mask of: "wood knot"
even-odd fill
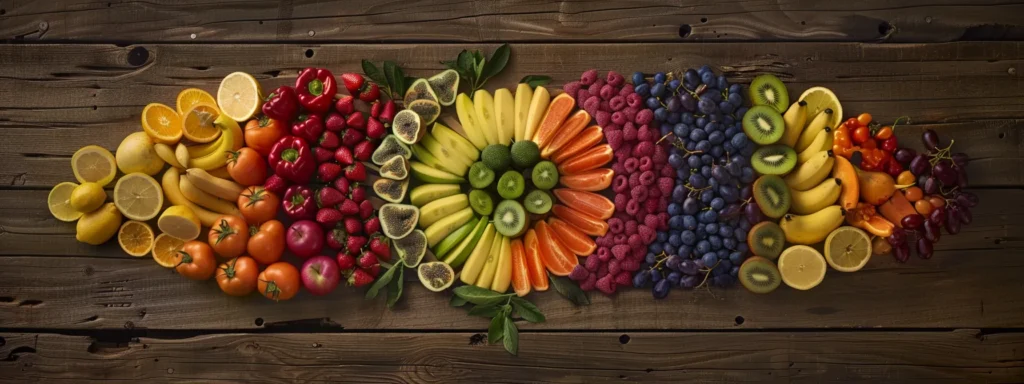
[[[149,54],[148,50],[144,47],[139,46],[130,50],[127,57],[127,61],[129,65],[136,67],[142,66],[147,62],[149,58]]]

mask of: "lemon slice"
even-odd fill
[[[157,225],[161,232],[182,240],[195,240],[200,234],[200,221],[192,209],[186,206],[180,205],[176,205],[168,208],[163,212],[158,220]]]
[[[176,258],[177,252],[183,248],[185,241],[174,237],[164,233],[162,233],[155,238],[152,249],[152,255],[155,261],[160,265],[167,268],[174,268],[177,264]]]
[[[176,98],[176,110],[179,115],[183,115],[182,114],[196,104],[201,103],[216,104],[216,101],[211,94],[201,89],[195,88],[189,88],[181,91]]]
[[[245,122],[252,118],[260,109],[262,102],[261,96],[262,92],[259,82],[253,77],[247,73],[241,72],[235,72],[226,76],[220,84],[217,94],[217,103],[223,113],[227,116],[238,122]]]
[[[151,177],[143,173],[131,173],[119,179],[114,188],[114,202],[116,206],[125,217],[134,220],[145,221],[156,217],[162,207],[164,198],[161,186]]]
[[[828,264],[833,268],[839,271],[846,272],[854,272],[863,268],[867,263],[871,257],[872,251],[871,241],[866,232],[858,228],[850,226],[843,226],[833,231],[827,238],[825,242],[825,257]]]
[[[194,105],[182,115],[181,122],[183,135],[187,139],[197,143],[206,143],[211,142],[218,138],[221,131],[215,123],[222,113],[215,104],[199,103]]]
[[[143,129],[155,142],[165,144],[172,145],[179,142],[182,136],[181,118],[178,112],[168,106],[158,103],[150,103],[143,109],[141,121]]]
[[[144,222],[129,220],[122,224],[118,233],[118,242],[123,250],[130,255],[136,257],[140,257],[144,256],[150,252],[154,243],[154,233],[150,226]]]
[[[833,109],[832,120],[825,125],[832,128],[838,127],[843,118],[843,112],[841,104],[836,95],[828,88],[818,86],[810,88],[803,93],[799,100],[807,101],[807,123],[811,122],[818,113],[828,108]]]
[[[74,174],[79,183],[94,182],[101,186],[105,186],[114,180],[117,170],[115,159],[113,155],[105,148],[94,145],[90,145],[81,148],[72,156],[71,165]]]
[[[820,284],[824,277],[827,268],[825,259],[817,250],[805,245],[796,245],[787,249],[782,253],[777,262],[778,266],[783,282],[794,289],[803,290],[808,290]]]
[[[76,220],[83,216],[83,213],[73,208],[70,202],[72,194],[78,184],[70,182],[62,182],[53,188],[48,195],[48,204],[50,212],[56,219],[67,222],[71,222]]]

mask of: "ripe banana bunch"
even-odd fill
[[[836,203],[840,196],[842,189],[842,182],[836,178],[827,178],[815,187],[805,191],[791,191],[791,204],[789,212],[801,215],[811,214]]]
[[[186,176],[191,184],[203,191],[209,194],[222,199],[233,202],[237,200],[239,196],[243,191],[244,187],[232,181],[216,177],[209,173],[205,170],[197,168],[191,168],[186,171]]]
[[[192,180],[199,180],[199,178],[187,174],[181,176],[178,184],[181,194],[188,200],[196,205],[217,213],[224,215],[242,216],[234,200],[229,201],[218,197],[202,189],[192,182]],[[209,182],[205,181],[200,181],[200,185],[210,188]],[[212,188],[210,189],[216,193],[222,193],[226,191]],[[239,196],[236,193],[235,200]]]
[[[211,211],[200,206],[185,197],[181,189],[180,181],[184,179],[178,169],[173,167],[164,172],[161,183],[165,198],[173,205],[181,205],[189,207],[196,214],[203,226],[208,227],[213,226],[222,214]]]
[[[827,178],[832,170],[835,159],[833,153],[831,149],[818,152],[812,156],[804,163],[800,164],[784,178],[785,183],[789,186],[792,191],[807,191],[819,184],[826,178]]]
[[[209,171],[224,166],[227,162],[228,152],[232,151],[236,151],[244,145],[244,137],[240,126],[232,120],[221,115],[214,123],[221,131],[221,135],[215,140],[209,143],[187,147],[189,160],[187,166],[193,168],[198,168]],[[184,166],[187,164],[180,164]]]
[[[830,205],[816,212],[806,215],[802,215],[788,214],[781,219],[779,224],[784,233],[787,243],[807,245],[818,243],[824,241],[829,234],[843,223],[845,216],[843,209],[838,205]]]

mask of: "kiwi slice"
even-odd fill
[[[789,106],[789,97],[787,89],[785,85],[780,79],[773,75],[769,74],[763,74],[754,78],[749,87],[750,99],[753,105],[758,106],[770,106],[779,113],[783,113]]]
[[[475,188],[482,189],[491,185],[495,177],[495,173],[487,165],[480,161],[476,161],[470,168],[468,177],[470,184]]]
[[[557,168],[553,162],[549,161],[541,161],[533,168],[531,176],[534,185],[538,188],[546,190],[550,189],[557,185],[559,177],[559,174]]]
[[[517,237],[526,231],[528,218],[522,205],[518,202],[514,200],[504,200],[495,207],[493,222],[496,230],[503,235],[509,237]]]
[[[470,205],[475,212],[483,216],[486,216],[491,214],[494,208],[492,199],[489,193],[483,190],[476,189],[469,192],[469,199]]]
[[[497,187],[497,191],[500,196],[506,199],[515,199],[523,194],[525,186],[525,179],[518,171],[506,171],[498,181]]]
[[[772,260],[776,260],[784,249],[785,237],[784,233],[780,226],[774,222],[766,221],[754,225],[749,231],[747,237],[747,242],[751,252],[755,255],[765,257]]]
[[[738,277],[741,284],[749,291],[755,293],[769,293],[778,288],[782,281],[780,272],[776,266],[771,260],[758,256],[754,256],[747,259],[741,266],[738,273]]]
[[[537,189],[539,190],[534,190],[527,194],[523,201],[526,211],[535,214],[544,214],[550,211],[553,203],[552,199],[548,192]]]
[[[757,179],[753,185],[753,195],[759,207],[766,216],[773,218],[779,218],[783,216],[788,212],[791,205],[791,194],[789,188],[785,183],[783,179],[774,175],[764,175]]]
[[[778,144],[765,146],[757,149],[751,156],[751,164],[753,169],[760,174],[765,175],[784,175],[790,172],[797,164],[798,156],[794,149],[786,145]]]
[[[780,140],[784,134],[785,126],[785,122],[781,114],[776,110],[770,106],[759,105],[751,107],[743,117],[742,126],[743,130],[748,137],[757,144],[764,145],[772,144]]]

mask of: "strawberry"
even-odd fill
[[[317,203],[319,207],[332,207],[346,200],[345,196],[341,192],[334,188],[327,186],[325,186],[318,191],[316,198]],[[346,213],[340,212],[344,215]]]
[[[332,227],[343,219],[343,215],[336,209],[327,207],[319,210],[316,215],[316,221],[325,227]]]
[[[376,278],[380,273],[381,267],[379,263],[378,264],[374,264],[369,268],[364,270],[367,272],[367,273]]]
[[[378,118],[381,122],[388,124],[392,122],[394,117],[397,112],[396,109],[397,109],[396,105],[393,101],[389,100],[388,102],[384,104],[383,110]]]
[[[390,243],[389,239],[380,235],[373,235],[368,244],[369,250],[373,252],[379,259],[389,263],[391,259],[391,254]]]
[[[367,140],[363,140],[356,144],[353,149],[354,154],[355,158],[361,161],[369,161],[375,148],[374,147],[373,143]]]
[[[359,254],[360,250],[367,242],[366,238],[361,236],[349,235],[346,239],[345,246],[343,249],[347,250],[351,254]]]
[[[357,260],[356,265],[360,268],[366,269],[370,268],[374,264],[379,264],[378,258],[376,254],[368,250],[363,252]]]
[[[344,227],[347,233],[352,234],[361,234],[363,231],[363,225],[359,218],[353,217],[348,217],[344,219]],[[366,240],[364,237],[363,242],[365,245]]]
[[[360,142],[365,139],[365,135],[362,131],[350,128],[344,130],[341,134],[341,139],[342,145],[351,148]]]
[[[357,203],[350,199],[345,199],[343,196],[343,201],[340,201],[338,208],[342,215],[346,216],[351,216],[359,213],[359,208]]]
[[[364,117],[363,112],[357,111],[348,115],[345,122],[348,127],[352,128],[361,129],[365,128],[365,124],[366,120]]]
[[[288,181],[276,174],[275,174],[268,177],[265,182],[264,187],[266,190],[271,192],[278,196],[283,196],[285,191],[290,184]]]
[[[380,139],[386,134],[386,130],[385,126],[381,121],[376,118],[371,117],[366,124],[366,134],[369,138],[374,139]]]
[[[324,125],[326,130],[332,132],[339,132],[346,127],[345,118],[340,114],[336,112],[330,112],[325,119]]]
[[[365,78],[361,75],[357,73],[343,73],[340,77],[345,87],[348,91],[350,95],[357,95],[363,88],[365,84]]]
[[[344,178],[339,178],[334,181],[333,185],[335,189],[336,189],[343,194],[348,195],[350,192],[350,181]]]
[[[342,251],[337,254],[336,260],[340,269],[343,273],[348,273],[355,268],[356,261],[354,256],[346,252]]]
[[[371,108],[370,113],[372,118],[376,118],[379,117],[382,110],[383,104],[378,101],[374,101],[371,106]]]
[[[350,286],[359,287],[365,286],[370,284],[374,281],[374,277],[365,271],[361,269],[355,269],[351,275],[348,278],[347,282]]]
[[[331,150],[337,149],[340,145],[340,139],[335,132],[328,131],[324,131],[321,135],[318,141],[318,146]]]
[[[362,202],[366,200],[366,188],[358,183],[354,183],[351,187],[351,191],[349,194],[349,198],[356,202],[361,204]]]
[[[346,115],[351,114],[354,110],[354,104],[355,98],[352,96],[346,95],[340,97],[335,103],[335,110],[342,115]]]
[[[373,213],[374,209],[372,203],[368,200],[364,200],[359,203],[359,214],[360,218],[364,219],[369,219]]]
[[[335,227],[327,233],[326,240],[328,247],[335,249],[345,249],[347,244],[347,235],[343,229],[339,227]],[[340,258],[340,252],[339,255]]]
[[[342,170],[341,166],[335,163],[329,162],[319,164],[318,169],[317,176],[320,181],[325,182],[331,182],[338,178]]]
[[[364,231],[368,234],[375,234],[380,232],[381,228],[380,221],[378,217],[372,217],[368,219],[364,225]]]
[[[362,162],[357,162],[345,168],[344,173],[345,177],[351,181],[355,181],[357,182],[366,180],[366,169]]]
[[[355,162],[352,151],[349,147],[345,146],[341,146],[335,151],[333,155],[335,160],[342,165],[346,166],[351,165]]]
[[[313,150],[314,157],[317,163],[324,163],[329,161],[333,159],[334,155],[334,151],[325,148],[319,147],[314,147]]]
[[[380,91],[377,84],[372,83],[362,89],[358,96],[359,99],[365,102],[370,102],[378,99],[380,95]]]

